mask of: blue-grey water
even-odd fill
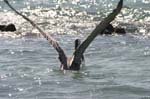
[[[57,53],[42,36],[39,36],[39,32],[23,19],[10,10],[3,0],[0,0],[0,24],[5,24],[14,23],[18,31],[14,32],[0,32],[0,99],[150,99],[150,5],[150,0],[124,0],[124,6],[121,12],[118,16],[112,23],[115,26],[123,27],[127,30],[127,35],[98,36],[87,49],[85,53],[85,66],[78,72],[66,71],[65,73],[59,69],[60,63],[59,64]],[[73,43],[76,38],[79,38],[83,41],[92,31],[101,20],[116,7],[118,0],[8,0],[16,9],[34,21],[46,32],[52,35],[60,44],[68,55],[72,56],[74,44]]]

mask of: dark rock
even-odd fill
[[[7,31],[5,32],[9,31],[12,32],[16,31],[16,28],[14,24],[10,24],[6,25],[0,25],[0,31]]]

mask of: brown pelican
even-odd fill
[[[40,28],[39,28],[37,24],[36,24],[31,20],[17,11],[11,6],[7,0],[4,0],[5,3],[14,11],[19,15],[23,17],[26,20],[32,24],[32,26],[36,28],[49,42],[55,49],[58,53],[59,59],[61,63],[61,68],[64,70],[80,70],[80,65],[81,65],[83,60],[84,60],[83,54],[87,48],[99,33],[103,32],[106,27],[110,24],[110,22],[114,20],[117,15],[118,15],[121,10],[123,4],[123,0],[120,0],[118,4],[116,9],[114,9],[112,13],[111,13],[102,21],[101,21],[99,25],[97,25],[93,32],[80,44],[79,40],[76,40],[75,43],[76,43],[75,46],[75,50],[72,57],[70,58],[68,58],[64,52],[64,51],[59,45],[57,41],[47,33],[46,33]]]

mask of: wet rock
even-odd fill
[[[8,32],[6,31],[12,32],[16,31],[16,28],[14,24],[10,24],[6,25],[0,25],[0,31],[5,31]]]

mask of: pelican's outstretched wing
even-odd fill
[[[103,31],[109,24],[109,23],[115,19],[115,18],[119,13],[120,12],[123,5],[123,0],[120,0],[118,4],[116,9],[114,9],[112,13],[111,13],[101,22],[100,23],[94,30],[87,38],[78,48],[74,53],[74,59],[70,68],[75,68],[76,67],[77,69],[77,66],[79,70],[80,69],[81,59],[81,58],[83,54],[87,48],[97,35]]]
[[[8,1],[6,0],[4,0],[5,3],[14,11],[16,11],[14,12],[21,16],[26,20],[31,23],[31,25],[37,29],[44,37],[45,38],[48,40],[51,45],[55,48],[59,55],[59,59],[62,65],[63,63],[64,67],[66,66],[67,69],[67,58],[63,50],[59,45],[58,42],[47,33],[46,33],[40,28],[39,28],[37,24],[36,24],[31,20],[24,15],[20,13],[12,7]]]

